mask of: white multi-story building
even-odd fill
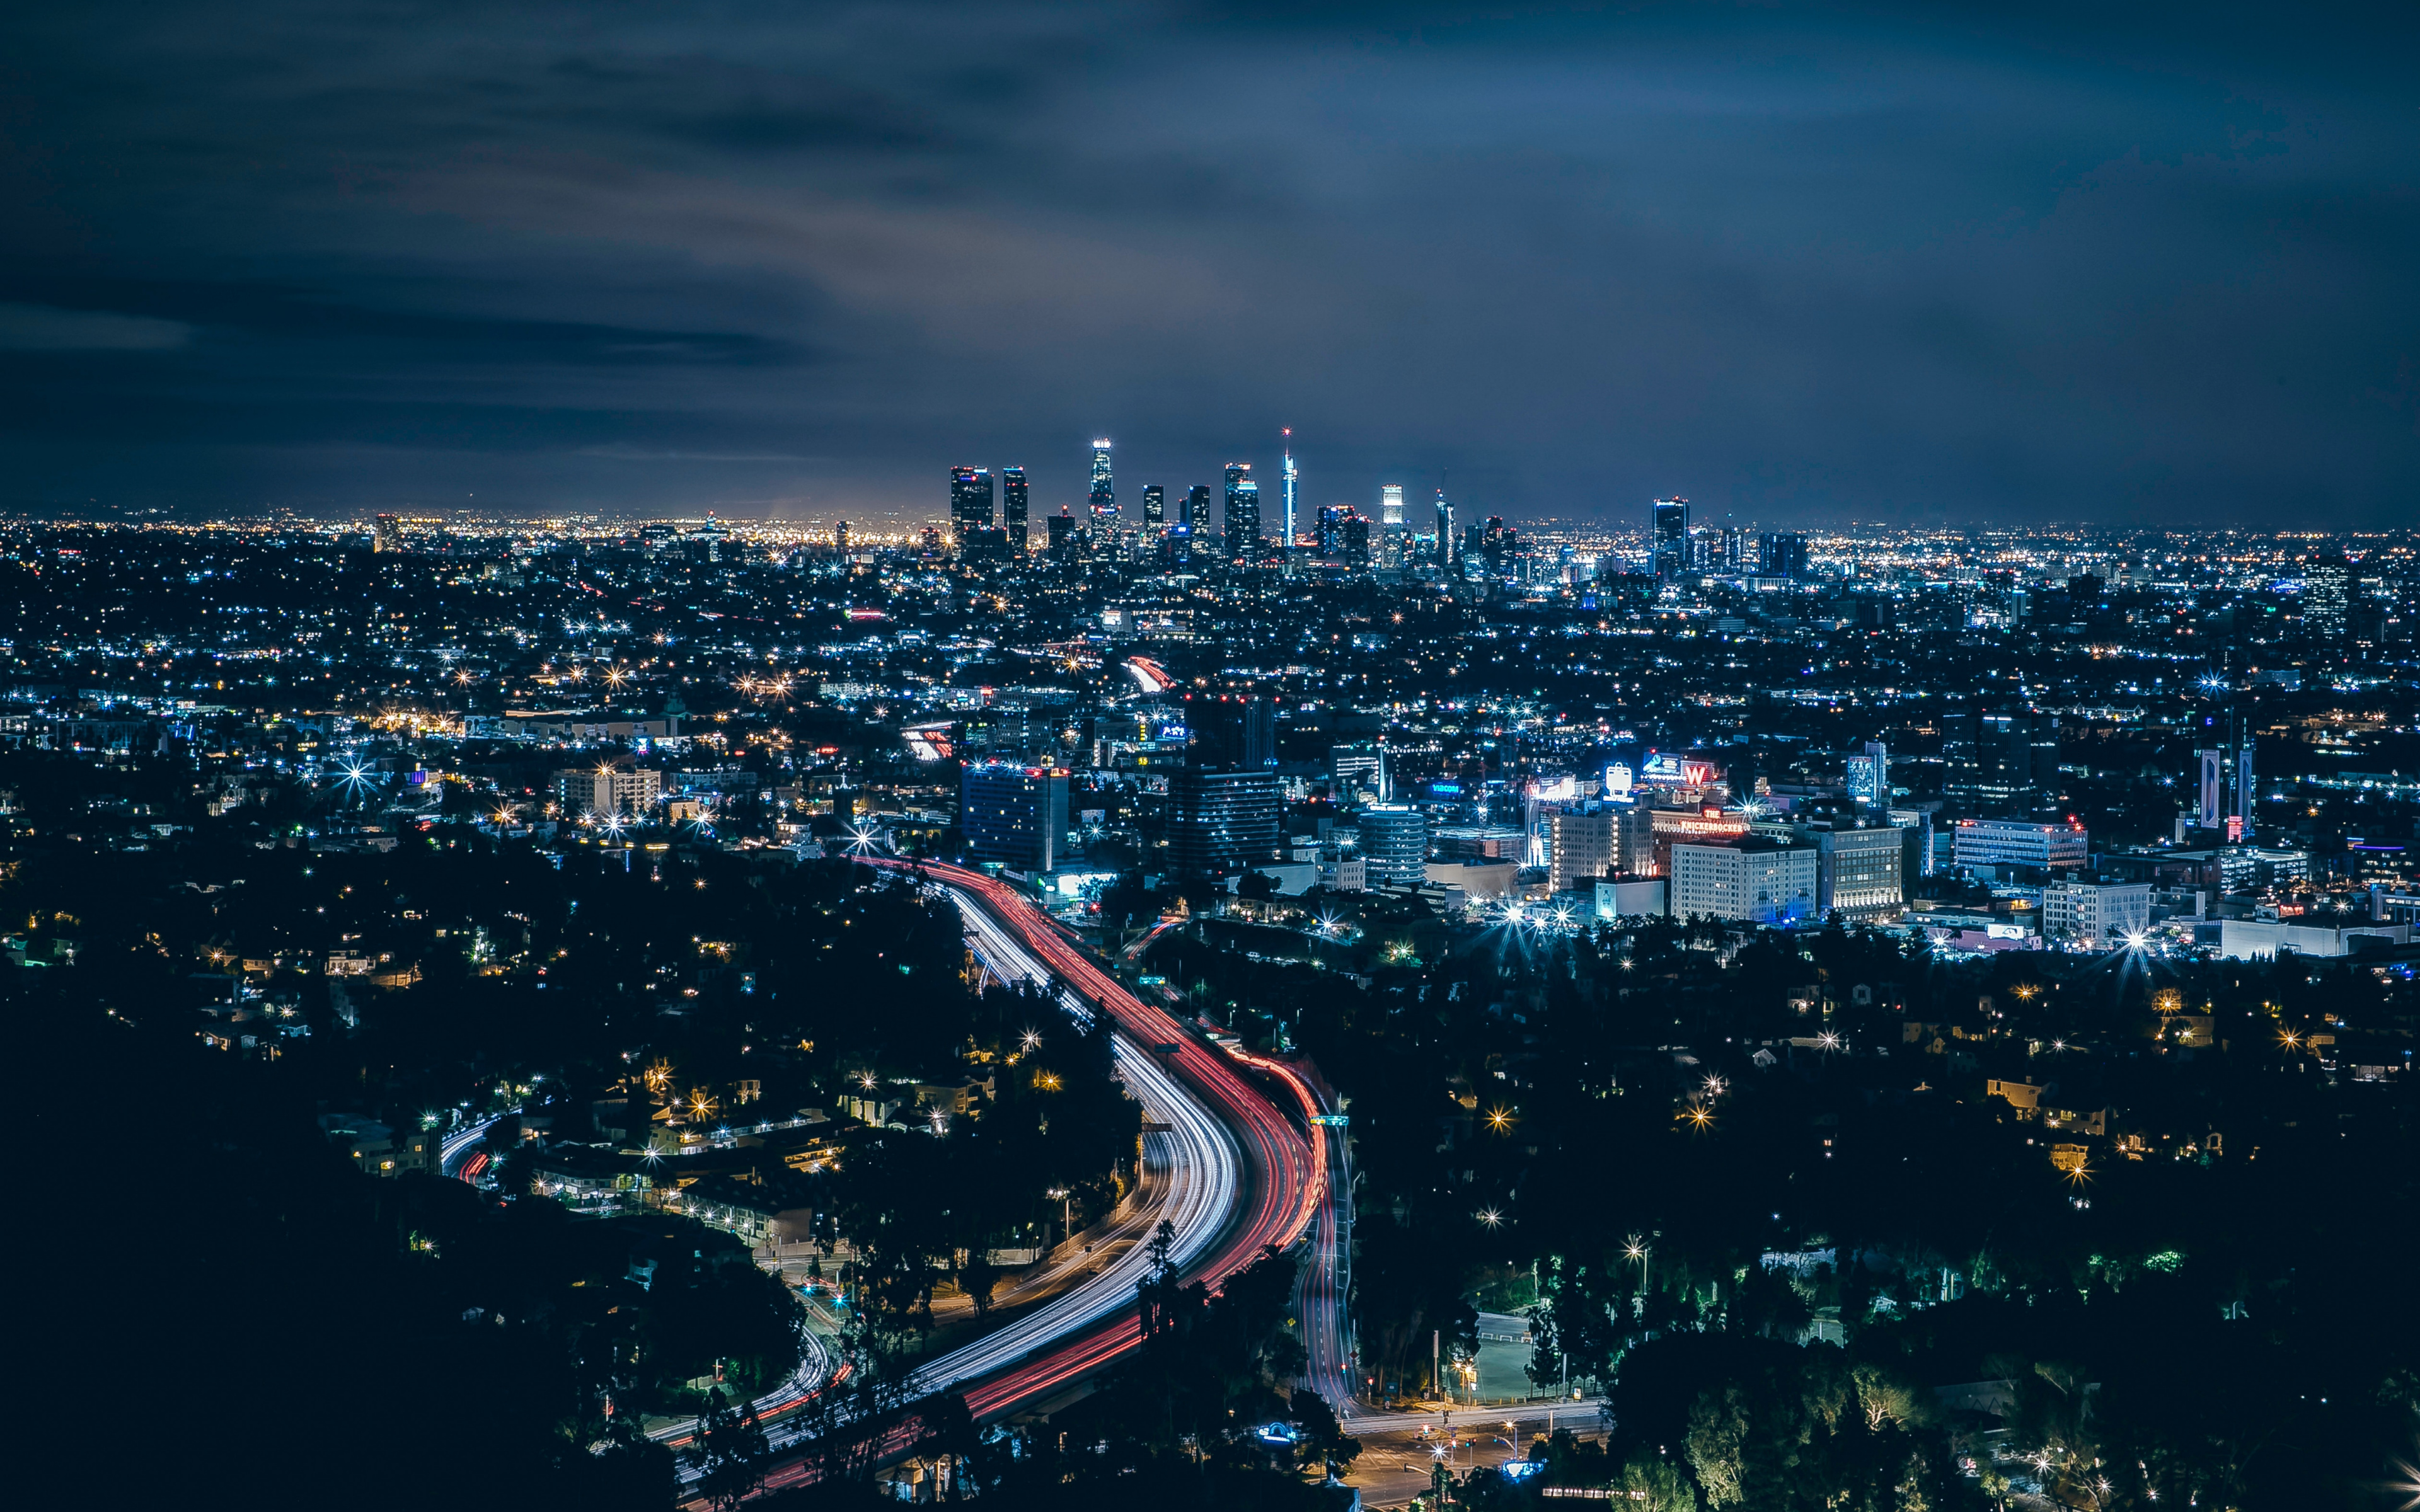
[[[576,818],[592,814],[599,817],[644,815],[662,794],[662,773],[657,769],[599,768],[565,770],[556,775],[557,794],[566,816]]]
[[[1980,819],[1960,821],[1954,828],[1953,864],[1960,869],[1988,865],[2016,865],[2050,870],[2083,867],[2089,859],[2089,833],[2079,824],[2039,823],[2030,821]]]
[[[1550,889],[1559,892],[1600,877],[1615,869],[1617,855],[1615,814],[1608,810],[1594,811],[1559,811],[1546,816]]]
[[[2086,949],[2113,949],[2133,937],[2139,937],[2148,927],[2151,889],[2149,884],[2115,884],[2078,882],[2053,882],[2044,887],[2042,897],[2042,924],[2045,939],[2076,944]]]
[[[1820,872],[1816,848],[1756,835],[1731,841],[1674,843],[1671,847],[1670,914],[1683,919],[1697,914],[1723,919],[1785,924],[1814,913]]]

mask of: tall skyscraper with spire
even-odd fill
[[[1436,491],[1435,513],[1437,535],[1436,561],[1440,566],[1450,565],[1458,555],[1457,544],[1454,539],[1453,510],[1444,488],[1440,486]]]
[[[1093,444],[1089,502],[1091,517],[1097,521],[1114,521],[1117,516],[1111,468],[1111,441],[1107,439],[1096,439]]]
[[[1029,493],[1025,469],[1021,466],[1003,469],[1001,474],[1006,532],[1015,552],[1024,555],[1030,548]]]
[[[1291,450],[1291,428],[1287,427],[1280,430],[1284,444],[1281,483],[1283,528],[1281,548],[1290,553],[1295,547],[1297,528],[1296,500],[1298,473]]]

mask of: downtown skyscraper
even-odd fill
[[[1227,556],[1232,560],[1257,561],[1262,532],[1258,483],[1251,478],[1249,462],[1232,462],[1225,467],[1224,527]]]
[[[951,470],[950,517],[953,545],[962,544],[970,530],[990,526],[994,512],[993,481],[987,469],[958,465]]]
[[[1297,530],[1297,492],[1298,473],[1291,449],[1291,430],[1289,426],[1281,431],[1284,446],[1282,456],[1281,489],[1282,495],[1282,526],[1281,549],[1290,552],[1295,548]]]
[[[1093,444],[1090,478],[1089,511],[1092,518],[1097,522],[1113,522],[1117,516],[1111,467],[1111,440],[1097,438]]]
[[[1025,469],[1021,466],[1003,469],[1001,477],[1005,529],[1012,548],[1020,557],[1030,549],[1029,492]]]

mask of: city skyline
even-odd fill
[[[2412,23],[2377,11],[2040,13],[1998,22],[1913,11],[1421,12],[1418,24],[1316,8],[1221,17],[1146,10],[1112,36],[1073,11],[772,11],[721,25],[619,13],[556,29],[504,12],[420,25],[379,8],[318,8],[308,27],[98,7],[9,22],[17,122],[0,154],[18,210],[0,236],[0,505],[229,512],[493,506],[525,514],[917,516],[936,465],[1023,453],[1048,510],[1085,490],[1066,438],[1098,425],[1173,484],[1249,454],[1274,482],[1280,427],[1302,432],[1305,507],[1360,497],[1338,480],[1432,482],[1509,517],[1601,517],[1677,489],[1707,514],[1799,521],[2396,524],[2420,489],[2412,389],[2415,123],[2394,78]],[[1249,107],[1234,117],[1157,107],[1208,88]]]

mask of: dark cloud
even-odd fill
[[[1111,433],[1129,481],[1205,482],[1228,456],[1268,459],[1278,425],[1295,425],[1311,499],[1369,501],[1381,481],[1423,485],[1443,469],[1480,509],[1626,518],[1666,490],[1738,517],[2405,522],[2420,489],[2420,116],[2399,73],[2414,27],[2359,11],[1825,9],[1792,7],[1262,8],[271,4],[251,7],[108,3],[10,13],[0,169],[0,446],[9,502],[291,503],[342,511],[400,501],[924,514],[952,461],[1027,464],[1047,504],[1080,497],[1083,443]]]

